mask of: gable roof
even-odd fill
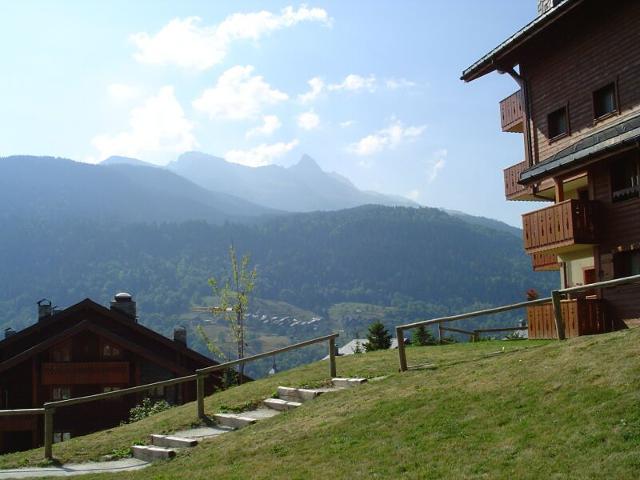
[[[120,336],[101,327],[89,319],[79,317],[81,312],[92,312],[100,316],[105,317],[131,330],[180,353],[188,357],[197,363],[207,366],[218,363],[211,359],[138,323],[122,313],[105,307],[88,298],[80,302],[34,324],[1,341],[0,342],[0,353],[21,341],[25,343],[31,345],[6,359],[1,365],[3,365],[15,357],[22,357],[25,352],[31,351],[35,354],[40,351],[38,347],[44,345],[53,345],[49,340],[54,338],[60,341],[71,333],[75,334],[87,329],[95,331],[99,329],[104,336],[110,336],[116,339],[116,343],[129,344],[133,350],[136,345]],[[77,323],[61,331],[59,335],[54,335],[44,339],[39,337],[44,333],[74,316],[81,318]],[[144,356],[152,356],[163,363],[168,363],[156,355],[137,345],[138,353],[142,354],[142,350],[148,351]],[[33,337],[33,342],[29,344],[29,339]]]
[[[541,36],[549,26],[574,9],[585,2],[585,0],[563,0],[556,6],[536,18],[524,27],[512,35],[492,50],[486,54],[462,72],[461,79],[467,82],[474,80],[496,70],[503,70],[511,68],[518,63],[517,56],[517,51],[532,40]]]

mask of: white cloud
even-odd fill
[[[120,155],[136,157],[146,154],[145,158],[164,153],[179,153],[190,150],[197,146],[197,142],[192,132],[194,127],[193,123],[186,118],[183,110],[176,98],[172,86],[164,86],[159,91],[157,95],[147,98],[143,105],[135,108],[130,112],[129,130],[112,135],[108,134],[97,135],[91,142],[99,153],[99,160],[112,155]]]
[[[410,141],[420,136],[426,128],[426,125],[404,127],[400,121],[394,120],[385,128],[364,137],[357,142],[348,147],[348,151],[360,156],[369,156],[387,149],[391,149],[395,148],[405,141]]]
[[[139,62],[154,65],[170,65],[199,70],[206,70],[219,63],[225,58],[232,43],[238,40],[258,40],[263,36],[277,30],[293,26],[301,22],[318,22],[330,26],[331,20],[326,11],[320,8],[309,8],[303,5],[296,10],[291,5],[281,10],[279,14],[266,11],[243,13],[234,13],[217,25],[203,26],[200,17],[175,18],[154,34],[140,32],[130,36],[130,41],[138,48],[133,57]]]
[[[256,136],[269,136],[279,129],[282,125],[279,119],[276,115],[266,115],[262,117],[263,124],[259,126],[253,128],[246,132],[245,137],[250,138]]]
[[[319,77],[314,77],[307,82],[310,87],[310,89],[307,93],[299,95],[299,100],[303,103],[309,103],[316,99],[323,91],[325,86],[324,81]]]
[[[433,153],[432,158],[428,163],[427,168],[427,179],[429,183],[432,183],[437,177],[440,171],[445,167],[446,163],[446,158],[448,153],[446,149],[440,149]]]
[[[301,114],[297,117],[297,123],[299,127],[305,130],[310,130],[314,129],[318,127],[320,123],[320,117],[312,111],[308,111]]]
[[[401,88],[408,88],[413,87],[417,85],[415,82],[408,80],[404,78],[390,78],[385,81],[385,84],[388,89],[395,90]]]
[[[340,122],[339,125],[342,128],[346,128],[351,126],[355,124],[355,121],[353,120],[348,120],[346,121]]]
[[[273,105],[286,100],[289,98],[287,94],[271,87],[261,76],[252,76],[254,66],[241,66],[237,65],[227,70],[219,77],[215,86],[204,91],[200,97],[193,101],[194,108],[208,114],[211,119],[216,118],[234,120],[240,120],[258,117],[263,107],[269,105]]]
[[[114,100],[118,102],[125,102],[139,97],[141,93],[138,88],[130,85],[118,83],[113,83],[108,86],[107,89],[109,96]]]
[[[341,83],[328,85],[328,90],[333,91],[345,90],[348,91],[357,91],[366,90],[373,92],[376,87],[376,81],[375,76],[372,75],[365,77],[355,74],[348,74]]]
[[[298,145],[299,141],[295,139],[288,143],[280,142],[273,144],[263,144],[247,150],[231,150],[225,154],[225,159],[230,162],[252,167],[257,167],[272,164],[274,159],[278,158],[290,151]]]
[[[406,197],[416,202],[417,202],[419,198],[421,193],[420,190],[416,189],[409,191],[406,195]]]

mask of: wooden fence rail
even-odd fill
[[[69,406],[103,400],[121,397],[125,395],[147,391],[155,388],[175,385],[195,381],[197,386],[197,413],[199,418],[205,418],[204,405],[204,398],[205,394],[204,385],[205,378],[212,373],[245,363],[323,342],[328,342],[330,376],[337,377],[336,357],[337,353],[335,341],[339,334],[335,333],[319,337],[241,359],[231,361],[196,370],[194,374],[162,381],[91,395],[43,403],[43,408],[39,408],[8,410],[0,410],[0,416],[44,415],[44,453],[45,459],[52,459],[53,431],[53,420],[56,409]]]
[[[553,305],[555,322],[559,340],[565,340],[565,331],[561,305],[562,296],[575,293],[579,293],[600,288],[609,288],[636,283],[640,283],[640,275],[634,275],[617,279],[593,283],[586,285],[567,288],[553,291],[551,297],[549,297],[502,306],[451,316],[409,323],[407,324],[396,326],[396,334],[398,345],[398,350],[400,371],[407,371],[407,366],[406,351],[404,339],[404,331],[422,326],[437,325],[440,333],[444,330],[452,330],[452,327],[443,327],[441,323],[455,321],[514,310],[527,307],[543,304],[551,302]],[[524,329],[524,327],[516,327],[513,329]],[[499,329],[499,331],[506,331],[509,329]],[[487,332],[491,329],[483,329]],[[469,333],[465,331],[461,333]]]

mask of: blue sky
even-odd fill
[[[522,136],[500,132],[498,102],[518,88],[509,77],[494,74],[467,85],[459,80],[460,71],[536,16],[536,0],[384,1],[253,2],[167,1],[0,1],[0,52],[3,64],[0,79],[0,156],[19,154],[53,155],[94,163],[111,154],[129,155],[164,165],[186,150],[199,150],[247,165],[294,164],[304,152],[316,159],[323,169],[344,174],[360,188],[408,196],[424,205],[451,208],[520,225],[520,216],[530,205],[505,201],[501,170],[523,158]]]

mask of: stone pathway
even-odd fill
[[[176,432],[170,435],[162,435],[154,434],[149,436],[149,445],[132,445],[133,458],[111,461],[77,464],[67,464],[57,467],[27,468],[8,470],[0,470],[0,480],[41,477],[68,476],[96,473],[115,473],[142,469],[157,460],[165,460],[173,458],[180,449],[193,448],[202,440],[222,435],[296,408],[324,393],[355,387],[366,382],[365,378],[334,378],[332,388],[308,389],[278,386],[278,397],[265,399],[259,408],[238,413],[219,413],[214,415],[215,426],[200,427]]]

